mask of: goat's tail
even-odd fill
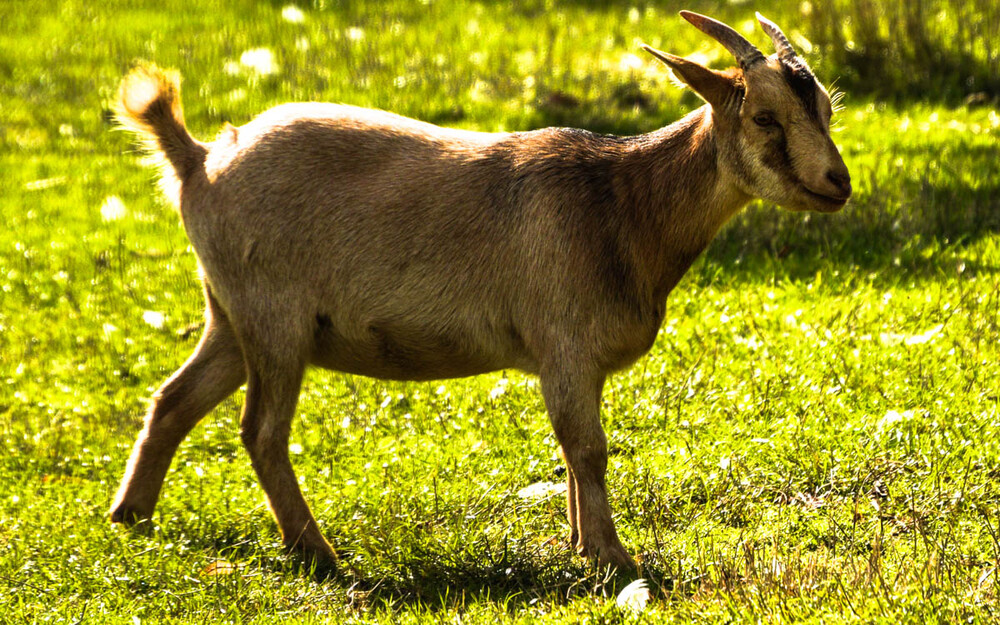
[[[123,127],[139,134],[152,153],[162,155],[171,168],[164,167],[164,182],[169,183],[171,178],[183,183],[193,172],[203,169],[207,149],[189,134],[184,123],[180,99],[180,75],[174,71],[166,71],[150,65],[134,68],[124,79],[120,87],[116,113],[117,120]]]

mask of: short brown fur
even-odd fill
[[[163,153],[180,183],[179,204],[184,225],[203,270],[207,306],[205,334],[191,358],[157,392],[112,508],[112,521],[132,523],[150,517],[176,446],[210,409],[247,382],[241,435],[287,545],[323,565],[335,559],[301,493],[288,456],[288,436],[305,367],[312,365],[379,378],[417,380],[471,375],[508,367],[540,375],[543,396],[568,467],[568,516],[574,548],[604,564],[627,568],[635,565],[618,538],[606,494],[607,443],[599,418],[600,392],[609,373],[630,365],[651,347],[663,319],[666,296],[719,228],[753,197],[765,197],[793,209],[836,210],[851,192],[826,180],[833,169],[842,182],[847,172],[828,135],[829,115],[810,116],[784,80],[781,61],[775,57],[722,73],[652,50],[709,103],[683,119],[651,134],[624,138],[560,128],[496,135],[447,129],[383,112],[322,103],[290,104],[271,109],[241,128],[227,127],[212,144],[193,140],[184,127],[177,79],[150,67],[133,72],[123,83],[119,118]],[[753,121],[764,109],[780,118],[781,132]],[[819,106],[830,101],[817,83]]]

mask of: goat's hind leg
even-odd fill
[[[303,496],[290,461],[288,444],[291,424],[295,412],[306,362],[298,354],[293,339],[282,343],[273,335],[269,335],[266,347],[252,340],[245,340],[249,375],[246,402],[241,423],[241,436],[258,479],[266,495],[269,506],[279,525],[285,547],[303,555],[308,563],[324,570],[335,569],[336,555],[324,538]],[[279,353],[282,348],[287,348],[287,353]]]
[[[132,525],[151,517],[173,457],[180,443],[200,420],[220,402],[237,390],[246,378],[246,368],[241,350],[229,321],[206,288],[208,305],[205,330],[198,346],[188,361],[165,382],[155,394],[143,428],[134,445],[125,473],[111,509],[111,521]]]

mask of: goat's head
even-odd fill
[[[852,194],[849,172],[830,135],[830,124],[833,108],[828,92],[815,78],[808,66],[796,53],[780,29],[758,13],[757,17],[763,29],[771,38],[778,52],[767,58],[744,37],[725,24],[698,14],[682,11],[681,15],[698,28],[718,41],[732,53],[740,67],[717,72],[692,61],[643,46],[649,52],[672,69],[676,77],[711,105],[721,167],[745,193],[772,201],[788,209],[828,212],[839,210]]]

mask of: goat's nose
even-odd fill
[[[826,176],[828,181],[832,183],[836,187],[846,196],[849,196],[852,192],[851,178],[847,171],[838,171],[830,170]]]

